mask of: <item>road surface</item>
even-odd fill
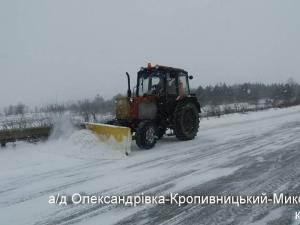
[[[64,206],[48,203],[49,196],[58,194],[70,196],[75,193],[98,196],[127,195],[160,195],[169,196],[172,192],[187,196],[227,195],[256,195],[278,193],[300,196],[300,107],[232,115],[217,118],[205,119],[201,121],[200,131],[195,141],[179,142],[173,137],[168,137],[158,142],[154,150],[139,151],[133,145],[133,153],[128,157],[100,158],[89,155],[89,151],[73,152],[73,145],[61,140],[33,145],[21,143],[0,151],[0,224],[41,224],[45,225],[66,224],[116,224],[120,225],[145,224],[208,224],[212,225],[235,224],[300,224],[294,217],[295,212],[300,211],[300,205],[265,204],[259,205],[209,205],[187,204],[180,206],[173,204],[127,206],[110,204],[71,204]]]

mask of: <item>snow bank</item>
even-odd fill
[[[50,140],[61,139],[66,139],[70,137],[75,130],[75,129],[71,121],[71,118],[67,116],[63,115],[61,115],[59,116],[53,117],[53,127],[51,135],[49,138]]]
[[[117,159],[125,157],[125,153],[113,148],[111,145],[101,142],[97,136],[88,130],[79,130],[75,128],[72,124],[71,119],[65,116],[61,116],[56,118],[55,117],[53,130],[48,142],[45,144],[51,146],[56,146],[55,149],[50,149],[51,152],[57,152],[57,153],[77,158],[99,159]]]
[[[23,142],[19,142],[12,144],[8,144],[6,150],[24,151],[28,151],[30,150],[41,153],[46,153],[55,154],[58,156],[62,156],[73,157],[79,159],[118,159],[126,157],[125,155],[125,151],[122,151],[113,144],[113,140],[109,140],[109,143],[104,143],[94,134],[88,130],[80,130],[73,125],[72,121],[72,117],[65,115],[58,115],[52,118],[53,128],[50,136],[46,142],[41,142],[34,145],[27,143]]]
[[[90,131],[88,130],[78,130],[74,132],[73,133],[69,139],[65,140],[66,144],[70,146],[71,152],[69,153],[75,153],[78,157],[82,158],[103,159],[117,159],[121,158],[126,157],[124,153],[112,147],[111,145],[101,142],[97,136]]]

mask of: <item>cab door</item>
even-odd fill
[[[181,73],[178,76],[178,96],[188,96],[190,93],[188,81],[188,77],[187,74]]]

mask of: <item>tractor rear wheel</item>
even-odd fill
[[[185,104],[179,104],[176,108],[174,114],[174,132],[178,140],[190,140],[194,139],[198,132],[199,126],[199,113],[195,105],[191,103],[187,103]]]
[[[157,139],[157,133],[156,135],[157,129],[157,128],[156,124],[151,121],[147,121],[149,120],[140,122],[136,131],[136,143],[139,148],[144,149],[150,149],[154,147],[156,143]]]

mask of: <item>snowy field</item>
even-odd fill
[[[101,144],[88,131],[73,131],[44,143],[33,144],[19,143],[14,147],[10,145],[6,148],[0,150],[0,225],[37,224],[49,225],[62,224],[117,224],[121,225],[144,224],[254,224],[288,224],[299,225],[300,221],[293,220],[295,212],[300,210],[300,205],[245,205],[241,206],[229,205],[209,205],[203,206],[190,204],[181,206],[173,205],[140,205],[136,207],[120,205],[75,205],[61,206],[48,203],[49,196],[60,194],[71,195],[75,193],[84,193],[88,195],[168,195],[172,193],[179,193],[183,195],[260,195],[264,192],[270,194],[277,192],[300,196],[300,106],[277,110],[273,109],[245,114],[236,114],[202,120],[198,136],[194,141],[180,142],[173,137],[167,137],[158,142],[154,149],[142,151],[133,146],[132,154],[127,157]]]

